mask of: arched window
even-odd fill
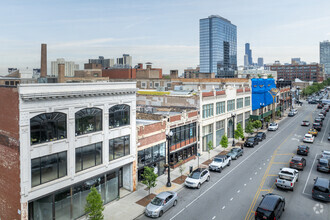
[[[109,128],[119,127],[120,126],[129,125],[130,123],[130,106],[128,105],[122,104],[124,105],[118,105],[114,106],[109,109]]]
[[[31,144],[36,144],[50,141],[54,141],[59,139],[63,139],[67,137],[66,116],[66,114],[57,112],[53,112],[55,113],[48,113],[40,114],[30,119]]]
[[[85,108],[75,113],[75,131],[76,135],[80,135],[84,134],[98,131],[102,130],[102,110],[98,108]]]

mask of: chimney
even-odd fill
[[[42,78],[46,78],[47,74],[47,44],[41,44],[41,62],[40,77]]]
[[[142,63],[138,63],[138,69],[143,69],[143,64]]]
[[[64,83],[65,81],[64,82],[65,72],[65,64],[61,63],[63,64],[58,64],[58,83]]]

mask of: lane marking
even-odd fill
[[[211,219],[213,220],[217,217],[215,216]]]
[[[327,132],[328,125],[330,124],[329,121],[329,119],[325,130],[323,136],[321,140],[321,143],[323,143],[324,136]]]
[[[265,163],[262,164],[265,165]]]
[[[237,193],[240,193],[240,190],[238,190]]]
[[[263,168],[259,167],[259,171],[260,170]]]
[[[255,175],[257,175],[257,172],[255,172]]]
[[[225,209],[225,205],[224,207],[223,205],[222,210]]]
[[[234,199],[232,198],[229,200],[232,201]]]
[[[246,184],[243,185],[246,186]]]
[[[303,193],[305,193],[305,190],[307,186],[307,184],[309,180],[311,173],[312,170],[315,162],[316,160],[316,156],[317,158],[318,154],[316,154],[312,165],[307,179],[303,190]]]
[[[252,178],[249,179],[252,180]]]

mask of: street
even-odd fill
[[[254,219],[254,212],[262,199],[262,195],[270,192],[284,196],[286,201],[285,210],[281,219],[330,219],[330,206],[329,204],[312,199],[311,193],[315,177],[320,177],[329,178],[329,174],[323,173],[316,171],[317,160],[320,155],[322,150],[330,150],[330,145],[327,139],[330,128],[329,114],[324,120],[322,130],[316,138],[313,144],[307,144],[310,148],[310,152],[308,156],[302,156],[306,159],[307,164],[304,170],[299,172],[299,181],[295,187],[293,192],[275,188],[275,180],[281,167],[289,167],[289,162],[292,156],[296,154],[296,150],[298,145],[302,144],[303,136],[307,133],[309,128],[300,126],[301,120],[308,120],[312,123],[320,110],[316,109],[316,105],[309,105],[305,102],[303,106],[297,110],[300,112],[295,116],[290,118],[286,118],[280,122],[278,131],[267,132],[267,138],[253,148],[244,148],[244,155],[235,161],[232,161],[231,166],[224,169],[222,173],[211,172],[211,181],[203,184],[200,189],[191,189],[184,187],[178,192],[179,199],[177,206],[172,208],[163,215],[160,219],[194,219],[198,220],[217,219]],[[150,219],[143,215],[137,219]]]

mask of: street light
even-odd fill
[[[173,135],[173,132],[171,131],[168,132],[167,130],[166,135],[168,149],[167,150],[168,154],[167,156],[168,160],[167,158],[168,172],[168,181],[166,185],[167,187],[171,187],[170,171],[170,142]]]
[[[235,142],[234,139],[235,141],[234,136],[235,128],[234,130],[235,125],[235,121],[236,113],[232,112],[231,115],[231,116],[233,120],[233,141],[232,146],[235,146]]]
[[[263,123],[264,125],[263,120],[263,108],[265,107],[265,103],[260,103],[260,106],[262,110],[261,117],[262,126],[261,129],[263,129]]]

